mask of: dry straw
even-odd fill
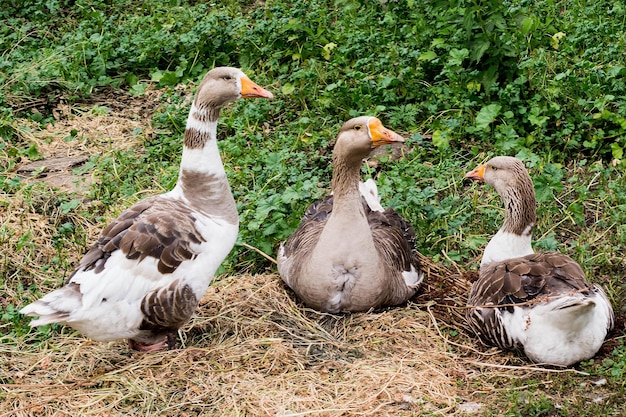
[[[132,353],[122,341],[106,344],[89,341],[73,334],[55,336],[45,344],[33,346],[23,343],[3,346],[2,380],[11,382],[1,386],[4,398],[1,415],[174,415],[330,415],[397,415],[399,411],[450,409],[454,408],[457,382],[465,380],[466,374],[456,354],[449,351],[444,340],[439,337],[428,308],[421,308],[415,303],[378,312],[340,316],[317,313],[297,304],[278,276],[269,274],[222,278],[207,293],[196,317],[183,332],[186,348],[157,354]]]
[[[265,416],[297,415],[316,416],[394,416],[430,412],[448,414],[454,413],[459,403],[470,399],[472,379],[481,377],[483,366],[505,366],[512,356],[481,352],[466,333],[461,317],[469,284],[464,273],[453,272],[424,258],[428,273],[425,287],[416,298],[404,306],[351,315],[332,315],[315,312],[297,303],[293,295],[275,274],[222,277],[209,288],[194,319],[182,332],[184,348],[155,354],[132,353],[123,342],[96,343],[69,332],[57,335],[41,345],[18,340],[2,347],[0,416],[154,415]]]

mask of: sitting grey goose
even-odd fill
[[[406,301],[415,294],[424,276],[417,261],[414,243],[415,231],[401,216],[392,209],[384,210],[380,204],[374,181],[360,182],[360,171],[363,160],[374,147],[404,141],[400,135],[384,127],[378,118],[362,116],[350,120],[344,124],[339,133],[333,152],[332,194],[310,206],[298,228],[279,249],[277,260],[279,273],[286,284],[309,306],[320,311],[333,313],[365,311],[374,308],[397,305]]]
[[[482,258],[478,280],[473,284],[468,301],[467,319],[470,326],[485,343],[505,349],[522,349],[531,360],[537,363],[567,366],[593,357],[600,348],[607,334],[613,327],[613,312],[612,307],[603,289],[597,285],[589,285],[581,268],[575,261],[566,255],[552,252],[534,253],[531,245],[532,231],[536,221],[536,200],[532,181],[522,161],[514,157],[498,156],[468,173],[464,177],[492,185],[503,199],[506,212],[504,224],[494,237],[489,241]]]
[[[57,322],[70,326],[93,340],[108,341],[125,338],[133,350],[154,351],[175,345],[178,329],[189,320],[211,281],[215,272],[234,245],[238,231],[238,214],[217,146],[217,123],[221,107],[240,98],[272,98],[272,94],[254,83],[239,68],[217,67],[208,72],[200,84],[188,116],[178,181],[174,189],[166,193],[148,198],[137,203],[124,212],[105,229],[98,240],[82,259],[65,286],[50,293],[22,309],[20,313],[40,317],[30,322],[31,327]]]

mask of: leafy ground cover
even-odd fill
[[[371,1],[249,2],[230,0],[212,3],[176,1],[8,1],[0,12],[0,161],[1,322],[0,415],[28,415],[219,414],[221,408],[229,415],[411,415],[453,414],[502,415],[623,415],[625,356],[624,340],[626,199],[623,155],[626,124],[626,7],[622,2],[488,1]],[[95,344],[58,325],[31,330],[17,311],[21,305],[60,285],[105,223],[138,199],[167,190],[176,182],[182,134],[194,86],[206,70],[216,65],[237,65],[278,96],[271,102],[237,103],[224,111],[220,120],[221,150],[242,220],[239,240],[188,331],[187,350],[146,357],[130,354],[121,343]],[[345,317],[320,315],[302,308],[281,285],[269,258],[298,223],[307,204],[328,192],[332,141],[342,121],[359,114],[372,114],[409,139],[404,158],[364,165],[363,175],[376,178],[384,203],[397,209],[416,227],[421,252],[433,266],[429,286],[405,307]],[[484,243],[502,222],[501,202],[492,190],[462,182],[462,174],[493,155],[503,153],[524,158],[534,180],[539,202],[536,248],[566,252],[579,261],[591,280],[606,286],[618,316],[616,329],[598,356],[568,371],[537,368],[515,355],[484,349],[474,343],[457,316]],[[43,386],[46,391],[32,409],[32,396]]]

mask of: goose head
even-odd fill
[[[534,189],[532,181],[522,161],[516,158],[507,156],[497,156],[466,174],[465,178],[485,183],[494,187],[503,200],[506,213],[504,223],[498,233],[491,239],[484,252],[481,264],[522,256],[533,253],[531,242],[533,229],[536,223],[536,202]]]
[[[378,118],[370,116],[362,116],[348,120],[341,128],[337,138],[333,153],[335,159],[339,158],[344,160],[350,164],[358,164],[376,147],[397,142],[404,142],[404,138],[391,130],[386,128]]]
[[[532,181],[522,161],[514,157],[506,156],[497,156],[466,174],[465,178],[485,183],[493,186],[500,196],[506,196],[514,190],[521,193],[520,198],[532,199],[534,205],[535,196]]]
[[[239,69],[230,67],[216,67],[208,72],[204,77],[200,84],[193,103],[196,109],[201,113],[215,113],[209,109],[219,110],[225,105],[240,98],[265,98],[269,99],[273,98],[273,94],[256,84]]]

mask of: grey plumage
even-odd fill
[[[287,285],[308,305],[319,310],[331,312],[362,311],[383,306],[400,304],[416,293],[423,276],[416,254],[414,229],[393,209],[383,210],[378,202],[373,182],[365,185],[374,188],[373,192],[368,198],[375,200],[369,202],[359,190],[359,170],[363,159],[373,147],[392,141],[402,141],[401,137],[383,127],[377,118],[359,117],[346,122],[340,131],[333,153],[333,175],[332,184],[333,194],[309,206],[299,227],[280,248],[278,259],[279,273]],[[387,139],[378,137],[375,131],[370,138],[370,129],[385,132]]]

